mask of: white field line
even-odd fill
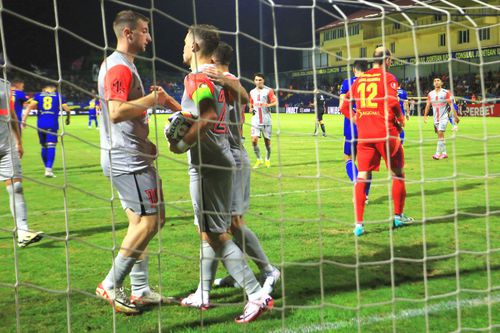
[[[376,323],[394,320],[400,320],[424,316],[426,314],[433,314],[457,309],[457,301],[446,301],[429,305],[427,309],[421,308],[411,309],[399,311],[393,317],[392,315],[370,316],[361,317],[360,320],[362,326],[368,325]],[[322,332],[350,328],[355,329],[357,326],[357,322],[356,317],[350,320],[335,322],[326,322],[323,324],[319,324],[307,325],[294,328],[289,328],[270,331],[270,333],[305,333]],[[458,301],[459,308],[471,308],[488,304],[487,298],[475,298]],[[500,302],[500,296],[491,297],[491,304]]]
[[[337,190],[342,187],[320,189],[310,190],[298,190],[292,191],[274,192],[258,194],[250,195],[254,198],[263,197],[267,197],[281,195],[300,194],[309,193],[324,192],[328,191]],[[68,209],[68,212],[81,212],[99,210],[109,209],[109,206],[99,206],[101,207],[88,208],[90,207],[82,208],[72,208]],[[28,211],[29,216],[64,213],[65,212],[64,208],[59,210],[39,211],[32,212]],[[191,203],[191,200],[178,200],[174,201],[166,201],[166,205],[171,205]],[[12,215],[9,213],[0,215],[0,217],[9,217]],[[348,187],[352,189],[352,185]]]

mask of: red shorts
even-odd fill
[[[391,168],[404,168],[404,153],[403,148],[399,139],[388,139],[389,144],[387,147],[387,141],[379,142],[358,142],[357,151],[357,162],[359,171],[378,171],[379,169],[381,156],[386,161],[386,165],[388,168],[389,161],[387,152],[389,152]]]

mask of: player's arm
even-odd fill
[[[61,105],[64,111],[66,111],[66,122],[65,120],[66,125],[68,125],[70,124],[71,110],[67,104],[65,103],[64,103]]]
[[[448,91],[446,95],[446,100],[450,108],[450,110],[454,119],[455,123],[459,124],[457,109],[459,107],[455,108],[454,97],[452,97],[449,91]]]
[[[245,104],[249,102],[249,96],[245,88],[241,84],[239,80],[235,78],[227,77],[223,74],[223,72],[216,68],[208,67],[203,72],[215,83],[219,85],[224,87],[230,94],[233,98],[236,97],[237,102],[241,104]]]
[[[20,158],[22,158],[24,152],[23,150],[22,139],[18,124],[19,120],[18,119],[15,111],[13,107],[10,107],[10,111],[11,123],[12,124],[11,128],[14,133],[14,134],[16,141],[16,150],[18,151],[19,157]]]
[[[405,99],[403,104],[405,111],[406,120],[409,120],[410,116],[409,103],[408,99]]]
[[[397,90],[398,84],[396,77],[390,74],[387,74],[386,79],[387,84],[386,89],[386,93],[388,101],[388,107],[393,113],[395,117],[396,121],[396,125],[400,131],[404,128],[405,124],[405,118],[401,109],[401,106],[398,98],[398,94]]]
[[[277,106],[278,102],[278,101],[274,93],[274,90],[272,89],[271,88],[268,96],[268,100],[271,102],[266,105],[268,107],[273,107]]]
[[[350,120],[356,121],[355,120],[354,113],[351,106],[352,104],[350,98],[350,93],[349,91],[345,94],[343,94],[342,99],[342,104],[340,104],[340,111],[344,116]]]
[[[213,84],[207,77],[206,81],[187,78],[185,81],[185,88],[197,107],[199,111],[199,115],[198,119],[189,129],[181,140],[176,143],[169,141],[171,151],[178,154],[186,152],[190,147],[205,137],[206,133],[214,124],[217,119],[216,106],[213,94],[214,90]]]
[[[26,128],[26,122],[29,115],[31,111],[36,109],[38,105],[38,102],[35,100],[30,100],[23,112],[22,119],[22,128]]]
[[[429,97],[428,95],[427,100],[424,112],[424,123],[426,123],[428,118],[428,114],[430,110],[431,101],[430,99],[430,95]]]
[[[142,116],[146,109],[157,104],[165,104],[169,102],[168,106],[172,106],[176,110],[180,110],[180,106],[177,102],[173,103],[173,98],[169,99],[170,96],[159,86],[155,86],[151,87],[151,92],[147,95],[132,101],[127,101],[129,92],[133,77],[129,68],[123,65],[118,65],[111,68],[106,74],[104,84],[105,98],[108,102],[109,116],[112,123],[117,123],[133,119]]]

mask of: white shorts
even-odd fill
[[[272,125],[252,125],[251,130],[251,136],[254,137],[259,137],[263,136],[264,138],[269,140],[271,139],[272,129]]]
[[[202,232],[221,233],[227,232],[231,224],[231,210],[232,196],[233,170],[211,169],[205,169],[201,172],[194,167],[190,167],[189,171],[190,181],[190,191],[194,214],[194,224],[197,225]]]
[[[250,161],[247,153],[245,149],[231,149],[234,158],[236,163],[236,167],[235,171],[233,175],[233,181],[232,200],[231,211],[232,215],[243,215],[247,211],[249,207],[250,191]]]
[[[22,178],[22,170],[20,161],[18,153],[14,150],[8,149],[8,150],[0,152],[0,181],[4,181],[9,180],[15,178]]]
[[[438,131],[445,132],[446,130],[447,125],[449,121],[449,118],[446,116],[444,116],[440,118],[439,121],[435,121],[434,125],[436,133]]]

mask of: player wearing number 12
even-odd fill
[[[383,157],[392,172],[392,194],[394,202],[394,209],[395,217],[393,221],[393,227],[401,227],[409,223],[413,220],[403,214],[406,193],[404,175],[404,154],[399,135],[404,125],[404,117],[401,111],[397,96],[398,83],[396,78],[387,71],[391,63],[391,51],[382,47],[378,47],[373,54],[374,61],[373,68],[364,73],[354,82],[341,107],[341,112],[350,119],[354,119],[358,129],[358,179],[355,185],[355,198],[356,226],[353,233],[357,236],[361,236],[364,232],[363,217],[364,213],[366,196],[365,192],[367,179],[371,179],[371,171],[378,171],[381,157]],[[352,113],[351,100],[356,100],[356,113]]]
[[[51,83],[44,88],[42,92],[36,94],[30,102],[29,106],[26,109],[23,118],[23,126],[25,126],[27,118],[31,110],[37,108],[38,112],[37,111],[38,118],[37,123],[39,140],[41,147],[41,155],[45,168],[45,177],[55,177],[52,169],[55,158],[56,148],[58,140],[59,119],[60,109],[62,108],[66,113],[66,125],[70,125],[70,109],[66,104],[63,96],[58,94],[56,86]]]

